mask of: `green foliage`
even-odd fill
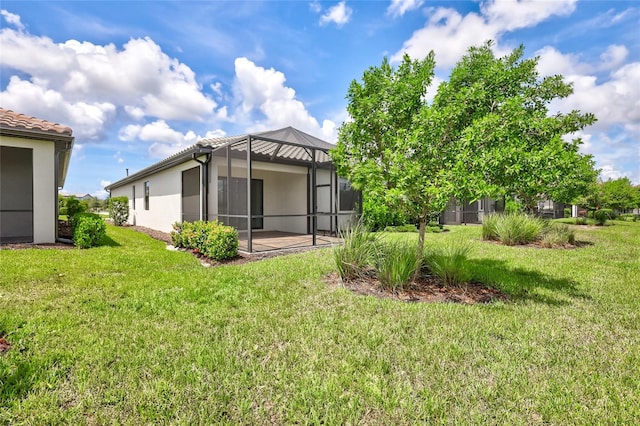
[[[588,221],[589,220],[585,217],[581,216],[575,218],[575,224],[578,225],[587,225]]]
[[[593,217],[595,221],[597,226],[601,226],[605,225],[606,221],[612,218],[613,214],[613,210],[605,208],[597,210],[593,213]]]
[[[490,240],[498,240],[506,245],[519,245],[531,243],[539,239],[542,234],[545,224],[543,220],[539,218],[520,213],[521,214],[493,214],[485,216],[483,219],[482,231],[483,239]]]
[[[376,258],[376,270],[382,287],[394,290],[404,288],[413,280],[420,268],[423,260],[419,257],[414,245],[404,240],[395,240],[393,241],[387,241],[380,245]]]
[[[493,213],[492,214],[484,215],[482,222],[482,238],[485,240],[498,240],[497,225],[501,219],[502,215]]]
[[[239,244],[238,235],[238,231],[234,228],[230,226],[226,226],[217,221],[197,221],[191,222],[174,223],[171,238],[174,246],[193,250],[194,253],[198,253],[215,260],[219,261],[233,258],[237,256]]]
[[[518,214],[523,212],[524,210],[524,206],[522,203],[511,198],[508,198],[505,202],[505,213],[508,214]]]
[[[74,226],[73,231],[73,241],[75,246],[79,248],[88,248],[97,246],[106,234],[106,225],[104,219],[97,214],[89,213],[76,213],[73,217],[73,222]]]
[[[601,183],[602,203],[602,207],[611,209],[617,211],[622,211],[630,210],[637,207],[639,202],[638,197],[639,191],[634,187],[628,177],[624,177],[614,180],[610,179]]]
[[[563,217],[566,218],[570,218],[571,216],[571,208],[564,208],[563,211]]]
[[[575,244],[575,232],[568,226],[564,224],[554,222],[545,228],[541,238],[541,242],[543,246],[548,247],[571,245]]]
[[[388,226],[384,228],[385,233],[386,232],[418,232],[418,230],[415,225],[411,224],[406,224],[408,225],[392,226]]]
[[[468,282],[471,278],[471,269],[468,261],[468,257],[471,247],[470,242],[453,241],[439,247],[435,247],[426,251],[424,258],[424,263],[434,275],[438,276],[446,285],[453,286],[459,286]]]
[[[621,214],[619,217],[620,220],[631,222],[638,222],[636,221],[640,220],[640,215],[636,214],[624,213],[626,214]]]
[[[122,226],[128,220],[129,214],[129,208],[128,201],[129,201],[127,196],[121,196],[119,197],[113,197],[109,199],[109,216],[113,221],[116,226]]]
[[[85,202],[74,197],[75,196],[71,196],[66,198],[65,204],[66,210],[65,212],[59,214],[66,214],[68,218],[68,221],[71,226],[72,230],[75,228],[75,218],[78,213],[82,213],[86,212],[88,208]]]
[[[368,231],[360,220],[340,232],[340,235],[343,240],[343,244],[334,248],[333,253],[334,258],[339,275],[342,280],[350,280],[365,275],[369,272],[370,266],[374,264],[376,259],[380,238],[379,234],[373,233]]]
[[[363,205],[362,220],[364,225],[371,231],[377,231],[385,229],[388,227],[394,227],[406,225],[409,221],[408,216],[396,210],[391,208],[387,205],[379,200],[370,197],[363,200]]]

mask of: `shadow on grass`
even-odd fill
[[[97,245],[99,246],[118,247],[121,245],[107,235],[106,235],[99,241],[101,242]]]
[[[516,301],[524,301],[528,300],[551,305],[570,305],[570,299],[591,299],[588,294],[579,288],[575,281],[568,279],[557,279],[536,271],[510,267],[508,262],[489,259],[471,259],[469,261],[472,267],[474,278],[484,283],[495,287],[507,293]]]

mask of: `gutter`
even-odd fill
[[[208,206],[209,184],[209,174],[208,165],[211,159],[211,155],[212,149],[201,148],[192,153],[192,159],[198,163],[202,165],[201,172],[201,186],[202,190],[201,199],[202,204],[201,213],[201,220],[208,221]],[[206,160],[202,161],[197,158],[198,156],[204,154]]]

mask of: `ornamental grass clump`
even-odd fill
[[[575,244],[575,232],[566,225],[558,223],[553,223],[547,227],[544,232],[541,239],[541,244],[546,247],[562,246],[571,245]]]
[[[468,259],[468,255],[471,249],[470,243],[456,242],[452,242],[437,248],[433,248],[425,252],[424,259],[424,263],[431,272],[442,280],[447,286],[461,286],[466,283],[471,279],[471,271]]]
[[[506,245],[523,245],[536,241],[541,237],[545,224],[542,219],[519,213],[517,214],[495,215],[499,218],[494,219],[489,216],[489,222],[495,219],[495,224],[491,224],[495,229],[495,238]],[[483,226],[483,235],[485,234],[484,225]],[[487,234],[490,234],[487,229]]]
[[[482,239],[487,240],[498,240],[498,236],[496,228],[497,224],[500,220],[503,215],[497,214],[488,214],[483,217],[482,224]]]
[[[350,280],[367,274],[375,263],[377,251],[379,247],[380,236],[367,230],[360,220],[354,224],[341,231],[340,235],[344,242],[342,245],[335,247],[333,253],[339,275],[342,280]]]
[[[415,244],[402,240],[397,241],[387,242],[380,245],[377,253],[376,264],[376,268],[380,282],[383,288],[395,290],[404,288],[413,281],[422,264],[422,260],[418,254]]]

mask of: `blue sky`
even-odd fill
[[[345,96],[351,79],[359,79],[366,68],[380,64],[384,55],[395,61],[405,52],[418,59],[434,49],[436,56],[436,84],[444,79],[469,46],[493,39],[497,54],[505,54],[522,43],[527,57],[540,56],[540,74],[561,74],[574,84],[575,94],[551,105],[551,112],[577,110],[595,113],[599,121],[576,136],[584,138],[583,152],[593,154],[604,179],[625,176],[640,185],[640,1],[501,0],[443,2],[418,0],[320,2],[316,1],[187,2],[169,1],[3,1],[0,34],[0,106],[71,127],[76,139],[64,192],[82,195],[86,193],[104,196],[103,186],[125,177],[125,168],[133,173],[203,138],[293,126],[335,143],[338,126],[347,118]]]

